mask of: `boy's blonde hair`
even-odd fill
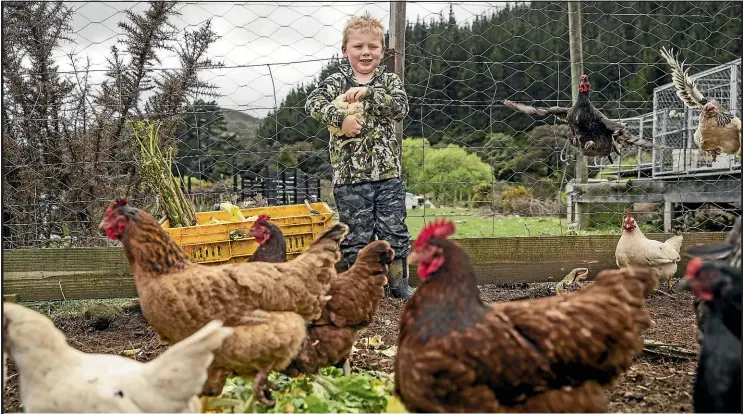
[[[379,35],[383,48],[384,46],[384,30],[382,21],[370,15],[368,11],[360,16],[352,16],[346,23],[343,30],[342,49],[345,50],[348,40],[349,34],[352,30],[371,31]]]

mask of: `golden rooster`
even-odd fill
[[[672,69],[672,78],[678,96],[688,108],[702,108],[699,118],[699,124],[693,136],[695,142],[701,150],[711,154],[713,162],[720,153],[732,155],[739,154],[741,134],[741,120],[737,117],[730,115],[722,105],[714,99],[705,97],[698,88],[696,80],[691,78],[688,73],[688,69],[684,69],[684,62],[679,63],[677,58],[678,54],[674,57],[673,50],[662,47],[660,52]]]

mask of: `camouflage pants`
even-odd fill
[[[384,240],[390,243],[395,252],[395,259],[405,259],[410,253],[410,235],[405,222],[407,213],[405,203],[405,190],[402,182],[398,177],[381,181],[342,185],[336,185],[334,189],[334,197],[341,221],[349,226],[349,233],[341,244],[341,250],[345,261],[349,266],[355,262],[357,254],[364,246],[377,239]]]

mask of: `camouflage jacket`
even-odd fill
[[[365,86],[357,82],[347,60],[339,66],[340,71],[327,77],[308,96],[305,109],[312,117],[326,125],[333,125],[340,128],[343,121],[343,114],[331,101],[352,87],[361,86],[369,87],[369,94],[362,98],[364,117],[361,133],[351,138],[330,133],[329,148],[330,162],[334,170],[333,184],[351,184],[397,178],[401,176],[400,149],[394,135],[393,126],[395,121],[401,121],[408,112],[408,98],[399,76],[393,73],[384,72],[384,66],[378,66],[373,77]]]

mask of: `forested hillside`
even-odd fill
[[[433,146],[452,143],[477,151],[484,160],[500,159],[497,155],[482,153],[495,132],[514,136],[535,126],[531,117],[514,113],[501,105],[505,98],[552,105],[568,105],[571,98],[568,34],[568,21],[565,2],[536,2],[496,10],[492,13],[464,23],[458,23],[452,14],[427,21],[408,22],[406,33],[405,82],[410,102],[410,111],[405,123],[405,137],[426,137]],[[740,17],[742,7],[721,2],[584,2],[582,11],[584,71],[590,76],[595,104],[614,117],[629,117],[652,110],[652,89],[670,81],[666,66],[657,52],[662,45],[672,45],[683,53],[683,57],[695,72],[735,59],[740,53],[740,28],[734,16]],[[306,96],[316,83],[295,88],[276,111],[265,118],[257,133],[276,153],[282,164],[297,165],[311,172],[327,171],[326,157],[327,129],[303,113]],[[334,71],[338,61],[331,61],[318,77],[322,78]],[[523,149],[531,145],[516,137],[515,143]]]

